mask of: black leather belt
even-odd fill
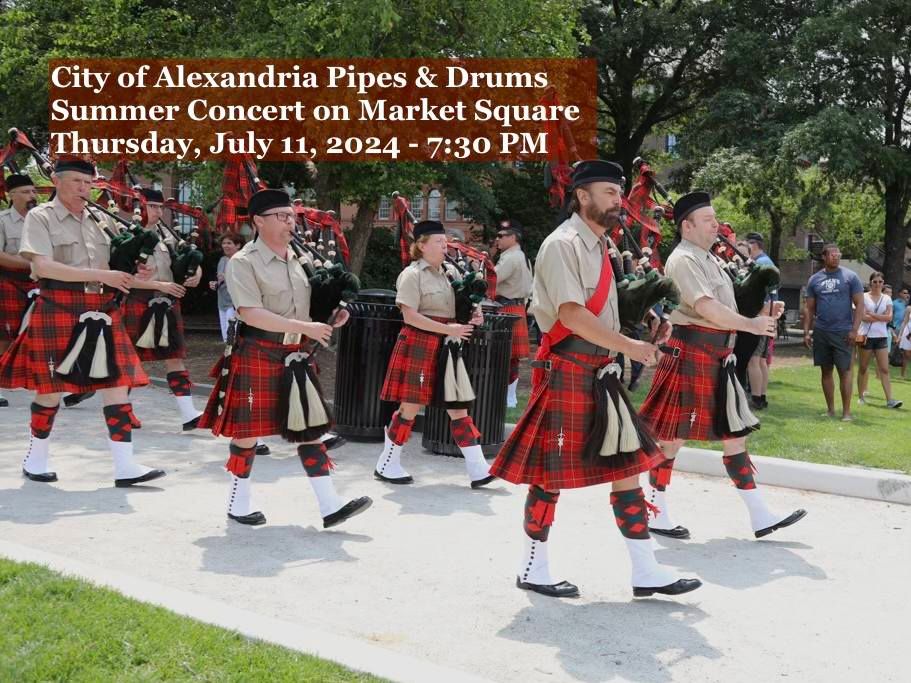
[[[0,274],[0,279],[3,279],[21,282],[27,282],[31,281],[31,277],[29,271],[4,270]]]
[[[689,326],[678,326],[674,325],[671,337],[687,343],[705,344],[733,348],[736,340],[737,335],[736,331],[718,330],[715,332],[710,332],[703,329],[698,330],[693,329]]]
[[[298,345],[304,340],[304,335],[300,333],[286,333],[266,331],[249,325],[244,323],[239,323],[237,335],[242,338],[253,339],[257,339],[279,343],[285,345]]]
[[[103,293],[103,284],[96,282],[72,282],[49,279],[41,279],[36,286],[43,290],[72,291],[87,293]]]
[[[517,299],[511,299],[501,296],[497,296],[494,300],[498,303],[505,306],[510,305],[525,305],[526,300],[521,298]]]
[[[552,351],[570,352],[601,356],[607,356],[616,355],[611,350],[604,348],[578,337],[572,336],[565,339],[552,347]]]

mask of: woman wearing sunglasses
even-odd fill
[[[871,357],[875,355],[877,372],[887,400],[886,408],[900,408],[904,402],[892,398],[888,357],[887,338],[889,334],[887,323],[892,320],[892,299],[883,292],[884,278],[881,272],[873,272],[870,277],[870,291],[864,295],[864,305],[865,309],[862,321],[859,327],[857,341],[859,346],[860,362],[858,380],[859,404],[865,404],[869,368]],[[862,346],[860,340],[862,336],[864,340]]]

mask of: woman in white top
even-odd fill
[[[227,264],[231,257],[243,247],[245,242],[243,237],[235,233],[227,233],[220,238],[223,254],[217,265],[217,279],[209,282],[210,288],[216,291],[220,325],[223,341],[227,340],[228,323],[235,315],[235,310],[225,280],[224,275]]]
[[[892,299],[883,292],[884,277],[882,273],[874,271],[870,277],[870,291],[864,295],[865,310],[857,335],[865,335],[866,339],[860,351],[860,364],[858,376],[858,384],[859,402],[864,405],[868,380],[867,372],[870,362],[871,356],[875,355],[878,375],[883,387],[888,408],[900,408],[903,402],[892,399],[887,342],[888,334],[887,324],[892,318]]]

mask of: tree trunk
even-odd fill
[[[783,228],[783,223],[782,216],[770,207],[768,210],[771,226],[769,241],[769,250],[768,254],[774,263],[778,266],[780,258],[781,242]]]
[[[885,255],[883,267],[886,282],[893,285],[893,291],[898,291],[908,278],[904,266],[905,255],[908,241],[911,231],[911,223],[905,225],[905,216],[908,211],[909,198],[905,191],[904,182],[898,181],[885,186],[885,226],[884,245]]]
[[[350,268],[355,274],[360,275],[366,255],[368,243],[372,232],[374,219],[377,207],[375,202],[365,202],[359,204],[351,229],[347,233],[350,251]]]
[[[337,197],[333,196],[332,191],[336,184],[333,177],[336,166],[330,162],[324,162],[317,165],[317,174],[313,184],[316,196],[317,208],[324,210],[334,210],[338,216],[340,212],[340,202]]]

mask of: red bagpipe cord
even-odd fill
[[[607,251],[605,250],[601,271],[593,296],[586,303],[585,307],[597,317],[603,309],[614,281],[613,271]],[[535,359],[537,361],[545,361],[551,352],[552,348],[572,334],[570,330],[558,320],[549,331],[543,334]],[[536,388],[544,378],[544,368],[535,367],[532,372],[532,388]]]
[[[623,199],[623,206],[627,214],[626,227],[631,230],[636,224],[640,224],[639,246],[652,248],[650,263],[655,268],[661,269],[662,265],[658,249],[662,237],[660,228],[654,216],[656,208],[664,208],[652,198],[653,182],[653,172],[647,164],[641,164],[639,175],[630,191],[629,195]]]
[[[247,218],[246,210],[251,196],[255,192],[261,189],[265,189],[265,185],[260,181],[255,188],[253,178],[257,177],[255,164],[251,158],[237,156],[231,158],[227,161],[224,169],[221,200],[219,212],[216,219],[216,229],[220,232],[231,232],[236,231],[240,224],[246,222]]]
[[[551,206],[558,207],[563,205],[567,190],[571,184],[572,160],[570,152],[575,150],[575,144],[567,122],[562,119],[558,121],[544,121],[544,129],[548,143],[548,165],[552,181],[549,189],[549,193]],[[551,87],[539,103],[546,106],[559,106],[556,90]]]

